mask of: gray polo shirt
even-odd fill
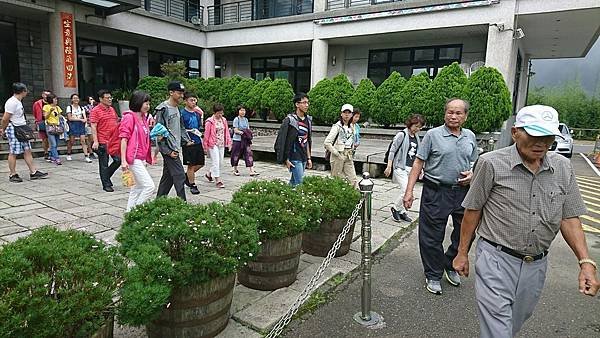
[[[570,161],[562,156],[552,152],[547,153],[540,168],[537,173],[533,173],[524,165],[515,145],[481,155],[474,169],[474,175],[468,192],[462,204],[467,209],[482,210],[482,216],[477,233],[482,237],[523,254],[536,255],[548,249],[560,228],[561,220],[586,214],[586,208],[579,191]]]
[[[468,129],[462,128],[459,136],[452,134],[445,125],[443,125],[429,130],[423,138],[418,148],[417,157],[425,162],[424,169],[424,175],[426,179],[433,182],[452,185],[457,184],[457,180],[461,177],[460,172],[470,170],[473,163],[477,160],[478,154],[476,137],[474,133]]]

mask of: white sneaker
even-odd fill
[[[88,157],[90,156],[86,156],[85,158],[85,162],[90,163],[92,163],[92,160]]]
[[[66,157],[67,161],[71,161],[72,159],[71,155],[67,155]]]

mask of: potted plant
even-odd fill
[[[162,197],[137,207],[127,214],[117,239],[121,244],[121,251],[131,263],[126,275],[117,314],[120,323],[137,326],[145,325],[148,337],[195,337],[214,336],[223,330],[228,323],[236,270],[252,258],[259,250],[257,226],[253,219],[246,216],[238,206],[229,204],[190,205],[179,199]]]
[[[112,95],[113,99],[117,100],[119,113],[121,117],[124,112],[129,110],[129,99],[130,99],[133,92],[131,89],[123,88],[122,89],[118,89],[113,91]]]
[[[240,206],[249,217],[257,221],[261,244],[261,250],[253,262],[250,262],[238,272],[238,279],[241,284],[254,289],[265,290],[272,290],[291,285],[296,279],[301,247],[302,232],[311,231],[314,226],[318,225],[320,217],[320,210],[318,206],[321,202],[318,196],[294,189],[280,179],[271,181],[253,181],[242,186],[233,196],[232,202]]]
[[[62,231],[49,227],[42,227],[31,234],[12,243],[4,245],[0,251],[0,337],[87,337],[108,338],[113,336],[113,298],[120,283],[126,266],[115,248],[108,247],[88,234],[73,230]]]
[[[322,201],[320,205],[322,217],[321,223],[316,226],[314,231],[304,233],[302,244],[302,250],[307,253],[316,256],[325,257],[343,229],[360,199],[362,195],[343,179],[338,177],[326,177],[310,176],[305,178],[299,188],[306,193],[311,193],[320,197]],[[349,251],[354,230],[354,222],[350,230],[335,255],[336,257],[345,255]]]

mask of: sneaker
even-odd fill
[[[444,276],[448,283],[454,286],[460,286],[461,282],[460,276],[457,272],[453,270],[449,270],[445,269],[444,272]]]
[[[238,170],[234,170],[233,173],[235,176],[240,176],[240,174]]]
[[[72,161],[72,159],[71,155],[68,154],[66,157],[67,162],[68,161]]]
[[[9,181],[15,183],[20,183],[24,181],[19,177],[19,175],[17,174],[13,174],[15,175],[10,175],[9,177]]]
[[[192,188],[193,185],[190,183],[188,178],[186,174],[186,176],[184,182],[185,185],[191,188]]]
[[[391,207],[391,211],[392,217],[394,221],[399,222],[401,221],[400,213],[393,207]]]
[[[405,213],[400,213],[399,216],[400,219],[406,222],[412,223],[414,221]]]
[[[60,159],[53,159],[50,161],[56,165],[62,165],[62,163]]]
[[[439,280],[432,280],[426,279],[426,287],[429,292],[434,294],[441,295],[442,293],[442,289],[441,284]]]
[[[103,188],[104,191],[109,192],[114,192],[114,191],[113,187],[109,186],[107,186]]]
[[[191,194],[196,195],[200,193],[199,189],[198,188],[195,184],[194,184],[190,186],[190,190]]]
[[[84,162],[91,163],[92,163],[92,161],[89,156],[86,156],[84,160],[86,161]]]
[[[92,159],[97,159],[97,156],[92,152],[91,154],[90,152],[89,158]]]
[[[49,175],[46,173],[40,172],[39,170],[35,170],[37,171],[32,174],[30,172],[30,179],[33,180],[44,178],[45,178]]]

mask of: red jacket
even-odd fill
[[[206,120],[205,124],[205,128],[203,142],[203,146],[206,151],[211,148],[215,146],[217,142],[216,129],[215,121],[213,116],[212,116]],[[222,119],[224,126],[224,147],[230,147],[232,143],[227,121],[224,116]]]

